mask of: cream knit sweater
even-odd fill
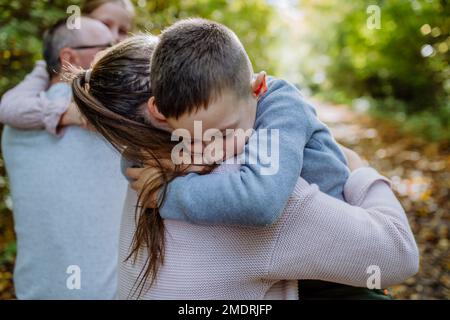
[[[273,225],[262,228],[251,227],[209,226],[193,225],[178,221],[166,220],[166,248],[165,263],[160,269],[156,281],[150,289],[147,283],[140,299],[298,299],[296,279],[317,279],[357,286],[366,286],[369,277],[368,268],[375,265],[380,271],[381,287],[386,287],[403,281],[418,271],[418,250],[404,211],[391,190],[388,181],[371,168],[362,168],[353,172],[345,185],[344,194],[348,203],[333,198],[319,191],[317,187],[300,178],[281,218]],[[147,257],[142,251],[134,265],[129,261],[125,262],[135,229],[134,210],[136,195],[134,191],[129,189],[123,215],[120,242],[120,268],[118,294],[118,299],[133,299],[138,298],[133,287]]]

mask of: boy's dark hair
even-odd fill
[[[218,23],[202,19],[186,19],[178,22],[165,30],[160,37],[160,42],[157,46],[152,57],[151,70],[151,85],[159,111],[166,117],[178,117],[184,114],[196,111],[201,107],[205,108],[225,90],[231,90],[238,98],[245,97],[251,93],[251,81],[253,74],[251,63],[245,50],[238,38],[230,29]]]

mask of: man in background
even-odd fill
[[[102,22],[81,16],[81,28],[72,30],[67,27],[66,21],[60,21],[46,33],[44,41],[44,62],[39,62],[33,72],[20,84],[4,95],[0,107],[0,121],[13,126],[5,126],[2,138],[2,149],[10,184],[17,243],[17,255],[14,276],[16,294],[19,299],[112,299],[115,295],[117,282],[118,242],[121,215],[127,184],[120,171],[120,158],[117,152],[98,135],[85,129],[83,120],[72,102],[70,85],[64,81],[63,73],[65,68],[70,65],[87,69],[97,53],[111,45],[114,36]],[[19,97],[24,101],[20,111],[8,109],[8,104]]]

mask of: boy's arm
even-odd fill
[[[284,81],[277,80],[269,87],[269,91],[260,102],[257,119],[255,126],[257,131],[249,140],[255,139],[256,133],[263,133],[261,129],[267,129],[267,139],[268,146],[275,146],[271,153],[275,166],[270,170],[264,165],[265,173],[262,165],[249,162],[247,157],[246,162],[238,170],[217,174],[202,175],[192,174],[177,178],[169,184],[165,201],[160,211],[162,217],[168,219],[183,220],[200,224],[224,224],[255,225],[262,226],[274,223],[281,213],[294,188],[301,171],[303,158],[303,150],[312,133],[312,129],[308,120],[310,116],[298,90]],[[246,151],[252,153],[256,152],[250,140],[246,146]],[[279,136],[271,136],[272,129],[278,132]]]
[[[59,99],[51,102],[46,96],[45,93],[49,85],[49,78],[44,61],[38,61],[33,71],[18,85],[4,94],[0,103],[0,122],[13,127],[21,129],[45,129],[53,134],[57,134],[57,130],[62,114],[66,111],[69,106],[67,99]]]

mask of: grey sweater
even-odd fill
[[[121,214],[126,192],[127,182],[120,172],[120,157],[105,140],[96,134],[77,127],[69,127],[61,138],[43,130],[20,130],[5,125],[2,138],[2,150],[10,183],[17,244],[17,256],[14,273],[15,288],[18,299],[111,299],[115,295],[117,283],[118,240]],[[44,95],[35,93],[41,89],[39,75],[43,76],[44,68],[37,70],[20,85],[5,95],[0,107],[2,115],[8,114],[14,125],[22,123],[22,127],[36,126],[56,129],[54,123],[60,111],[52,108],[52,102],[57,101],[54,105],[61,111],[70,99],[70,87],[63,84],[55,85]],[[35,102],[46,104],[36,108],[23,106],[15,110],[8,109],[22,99],[31,100],[34,92]]]

